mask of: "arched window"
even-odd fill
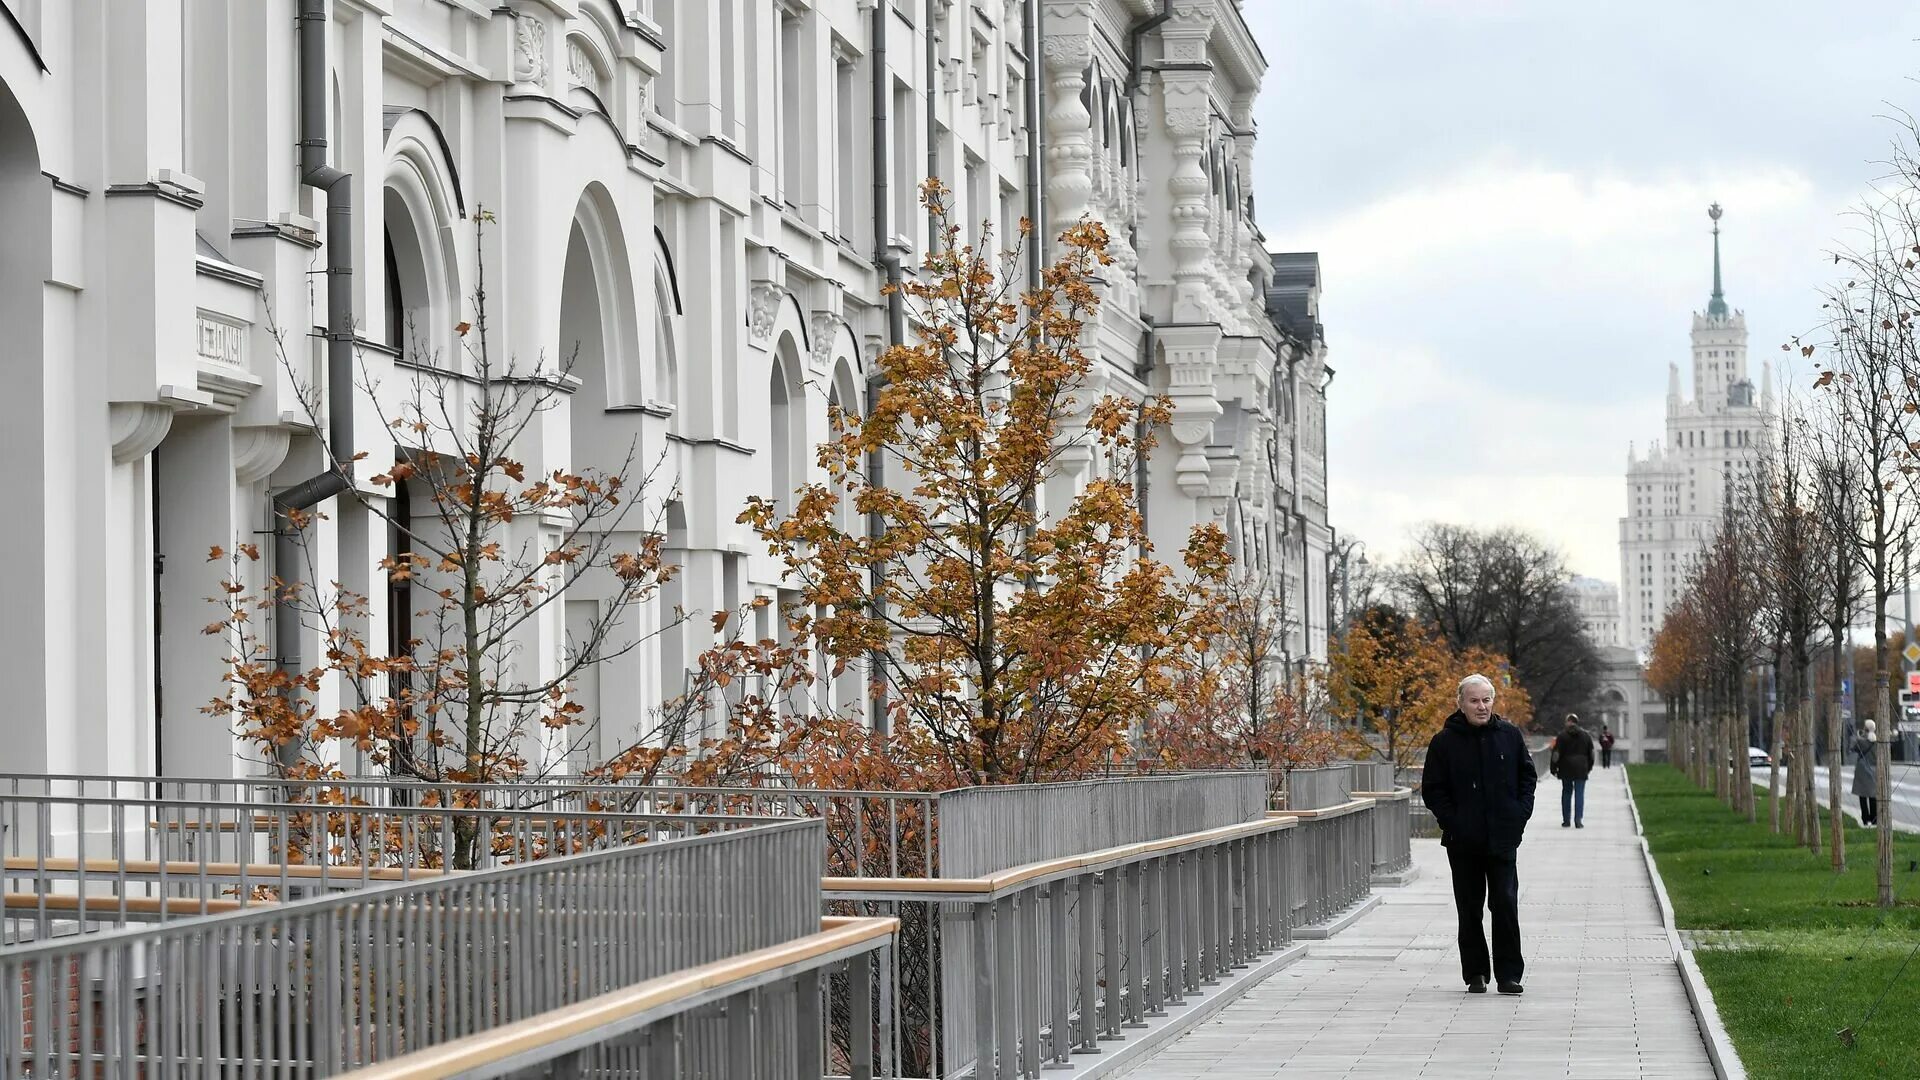
[[[379,336],[413,362],[456,366],[460,365],[452,328],[459,320],[460,296],[453,226],[463,216],[455,177],[443,140],[429,117],[416,110],[393,110],[386,131],[388,157],[381,197],[382,226],[381,295],[383,326]]]
[[[787,360],[792,338],[782,337],[780,348],[769,367],[768,498],[783,508],[790,508],[794,488],[792,444],[797,426],[795,413],[798,403],[790,381]]]

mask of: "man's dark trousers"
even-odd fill
[[[1464,982],[1489,978],[1498,983],[1521,983],[1524,971],[1517,907],[1518,895],[1516,852],[1494,854],[1458,845],[1447,847],[1459,924],[1458,940]],[[1493,934],[1490,962],[1488,943],[1482,923],[1482,912],[1491,909]]]

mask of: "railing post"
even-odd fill
[[[1039,914],[1040,888],[1032,885],[1015,898],[1020,934],[1020,954],[1025,960],[1018,965],[1022,995],[1018,1003],[1021,1069],[1024,1076],[1037,1076],[1040,1068],[1040,1034],[1044,1010],[1043,997],[1040,991],[1041,971],[1039,936]]]
[[[874,966],[878,960],[876,952],[852,957],[848,962],[849,1006],[849,1080],[874,1080],[874,1037],[875,1027],[873,1013]]]
[[[1160,899],[1166,933],[1164,972],[1162,976],[1166,1003],[1176,1006],[1183,1004],[1185,991],[1186,921],[1189,910],[1184,902],[1185,894],[1180,854],[1171,854],[1160,858],[1158,893]]]
[[[1122,975],[1120,935],[1120,895],[1117,881],[1118,869],[1108,869],[1100,875],[1103,913],[1102,926],[1103,955],[1102,970],[1104,985],[1102,1000],[1102,1030],[1106,1038],[1119,1039],[1121,1023],[1119,986]]]
[[[1055,1064],[1068,1064],[1071,1051],[1071,991],[1074,973],[1070,971],[1068,941],[1068,891],[1066,879],[1060,879],[1047,886],[1049,911],[1050,955],[1048,996],[1051,1000],[1051,1015],[1048,1043],[1049,1056]]]
[[[1020,1002],[1019,985],[1016,981],[1018,930],[1015,920],[1015,897],[1007,897],[994,902],[994,978],[1002,990],[996,1002],[995,1028],[997,1033],[994,1077],[1005,1080],[1014,1075],[1019,1063],[1016,1054],[1022,1030],[1018,1017]]]
[[[1076,881],[1076,918],[1079,948],[1079,1052],[1097,1053],[1098,1025],[1097,1015],[1098,981],[1096,963],[1098,957],[1097,948],[1098,910],[1094,874],[1082,874]]]
[[[973,904],[970,913],[974,951],[974,990],[976,1053],[974,1077],[984,1080],[997,1076],[996,1061],[995,1015],[993,959],[995,952],[992,939],[994,929],[992,904]]]
[[[795,1076],[800,1080],[820,1080],[825,1075],[824,1062],[824,1025],[821,1000],[822,982],[818,968],[800,973],[796,978],[795,1033],[796,1050],[794,1060]]]
[[[1145,966],[1147,931],[1143,862],[1134,862],[1126,868],[1126,907],[1129,913],[1127,924],[1128,934],[1127,964],[1129,975],[1128,984],[1127,1015],[1132,1018],[1134,1027],[1144,1027],[1146,1019],[1145,1002],[1145,988],[1147,976]]]
[[[1166,859],[1162,857],[1144,861],[1141,866],[1146,874],[1146,899],[1149,918],[1150,939],[1145,960],[1147,967],[1146,1007],[1149,1016],[1165,1015],[1166,990],[1167,944],[1170,926],[1166,904]]]
[[[727,998],[723,1006],[724,1023],[727,1035],[727,1053],[730,1074],[738,1076],[753,1076],[756,1071],[754,1058],[759,1042],[756,1026],[758,1003],[758,992],[748,991]]]

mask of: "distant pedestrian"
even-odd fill
[[[1470,993],[1485,993],[1490,975],[1502,994],[1522,994],[1524,967],[1518,918],[1517,850],[1533,809],[1537,774],[1521,730],[1492,712],[1496,692],[1490,679],[1474,673],[1459,683],[1456,709],[1429,743],[1421,784],[1422,799],[1440,827],[1452,874],[1463,979]],[[1490,910],[1493,930],[1491,956],[1482,923],[1482,908]]]
[[[1569,713],[1565,720],[1565,727],[1552,744],[1549,762],[1550,772],[1561,780],[1562,827],[1583,828],[1585,786],[1595,759],[1593,739],[1579,726],[1577,714]]]
[[[1878,820],[1877,779],[1877,762],[1874,746],[1877,736],[1875,722],[1870,719],[1865,721],[1861,732],[1857,734],[1851,746],[1854,757],[1854,771],[1850,791],[1860,799],[1862,825],[1869,826],[1876,825]]]
[[[1615,741],[1615,737],[1608,726],[1603,724],[1602,732],[1598,740],[1601,754],[1601,761],[1603,768],[1611,768],[1611,753]]]

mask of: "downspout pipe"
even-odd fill
[[[1144,70],[1140,55],[1142,42],[1145,35],[1172,19],[1172,0],[1162,0],[1159,12],[1136,23],[1129,30],[1129,40],[1128,70],[1124,88],[1124,96],[1130,101],[1139,88]]]
[[[329,163],[326,115],[329,70],[326,37],[329,27],[328,0],[300,0],[297,18],[300,101],[300,184],[326,195],[327,358],[326,373],[329,460],[326,470],[270,496],[275,572],[283,581],[295,581],[298,547],[288,517],[292,511],[307,509],[350,488],[352,462],[356,454],[353,417],[355,326],[352,302],[352,176]],[[277,661],[284,670],[300,669],[300,622],[283,614],[274,621]],[[282,748],[283,760],[296,747]]]
[[[891,160],[888,152],[891,129],[891,91],[887,55],[890,3],[880,0],[871,11],[870,87],[872,120],[871,139],[874,201],[874,264],[889,286],[886,317],[888,347],[903,344],[905,336],[905,304],[899,289],[902,279],[901,259],[892,243]],[[883,738],[890,734],[887,693],[883,690],[883,653],[877,649],[869,655],[869,716],[872,733]],[[869,588],[873,603],[872,615],[877,618],[885,614],[879,608],[885,585],[884,572],[877,566],[870,570]],[[872,409],[887,382],[877,366],[867,373],[868,410]],[[869,481],[876,485],[884,483],[884,459],[879,450],[869,451],[867,463]],[[878,539],[884,527],[878,514],[868,514],[866,524],[869,539]]]
[[[326,36],[328,29],[328,0],[300,0],[299,74],[301,93],[301,185],[323,193],[327,199],[326,248],[328,295],[327,352],[328,434],[332,459],[329,470],[283,492],[280,499],[289,506],[302,509],[347,489],[355,447],[352,403],[355,324],[352,303],[353,269],[352,252],[352,176],[328,163],[326,104],[329,99]]]
[[[1042,5],[1036,2],[1024,3],[1024,37],[1027,72],[1025,102],[1027,137],[1026,177],[1028,218],[1033,229],[1028,239],[1028,272],[1030,288],[1038,288],[1042,282],[1048,233],[1044,217],[1041,156],[1043,149],[1041,130],[1044,115],[1043,66],[1040,60]]]

